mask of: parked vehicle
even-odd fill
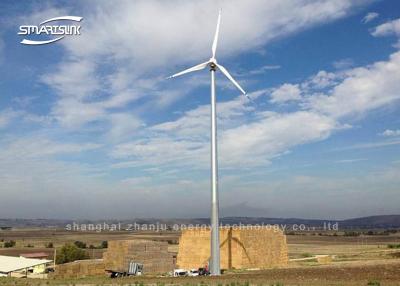
[[[199,268],[198,271],[199,276],[201,276],[210,275],[210,271],[209,273],[208,268],[204,267],[205,268]]]
[[[175,277],[188,276],[189,274],[187,270],[183,269],[175,269],[173,273],[174,278]]]
[[[209,272],[207,267],[203,267],[205,268],[192,269],[188,270],[184,269],[176,269],[171,273],[169,274],[172,275],[174,277],[191,276],[192,277],[197,276],[201,276],[210,275],[210,272]]]
[[[188,276],[199,276],[199,270],[197,269],[190,269],[188,273]]]
[[[111,273],[111,278],[114,278],[126,276],[137,276],[142,275],[143,271],[143,264],[134,262],[135,261],[130,261],[126,269],[107,269],[106,271],[110,273]]]

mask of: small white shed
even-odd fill
[[[21,257],[4,256],[0,255],[0,276],[11,276],[11,273],[16,272],[21,272],[25,271],[26,275],[27,274],[29,269],[30,270],[39,267],[43,269],[43,272],[47,264],[52,262],[52,260],[37,259],[33,259]]]

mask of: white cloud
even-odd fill
[[[396,52],[390,56],[388,61],[377,62],[369,66],[356,68],[346,71],[343,75],[345,79],[338,84],[327,94],[319,94],[308,97],[305,104],[305,107],[336,118],[352,115],[361,115],[370,110],[385,106],[391,103],[397,102],[400,98],[400,83],[398,79],[400,74],[400,52]]]
[[[362,161],[366,161],[368,159],[363,158],[359,158],[357,159],[348,159],[336,160],[335,163],[353,163]]]
[[[306,92],[324,89],[326,88],[330,88],[338,84],[339,82],[343,77],[342,73],[337,73],[329,72],[322,70],[316,74],[312,76],[311,77],[301,84],[301,89],[305,91]]]
[[[110,116],[111,125],[112,123],[111,129],[108,135],[109,135],[112,141],[117,141],[133,137],[134,133],[139,127],[143,125],[142,121],[134,115],[127,113],[114,113]]]
[[[271,99],[270,102],[273,103],[284,103],[290,101],[297,101],[301,100],[301,92],[298,84],[289,84],[285,83],[276,89],[272,91],[271,95]]]
[[[57,70],[42,76],[41,81],[56,90],[60,98],[53,107],[52,114],[64,127],[73,128],[78,128],[84,124],[95,120],[99,120],[104,114],[104,110],[97,104],[92,104],[89,102],[99,97],[99,93],[102,88],[102,84],[96,75],[96,64],[87,60],[75,60],[60,63]]]
[[[17,17],[13,17],[8,20],[12,26],[19,25],[38,25],[42,22],[46,20],[57,16],[64,15],[69,15],[70,10],[66,7],[68,6],[60,7],[60,5],[55,6],[48,2],[49,3],[43,3],[31,6],[31,10],[29,14],[21,14]]]
[[[93,6],[85,18],[84,33],[78,38],[71,38],[62,42],[73,55],[89,57],[104,55],[118,60],[123,59],[135,64],[141,69],[169,64],[187,63],[208,57],[216,22],[209,19],[215,19],[219,8],[222,8],[223,14],[221,29],[220,54],[225,55],[233,54],[245,50],[252,50],[269,40],[284,35],[309,27],[318,23],[324,23],[345,16],[355,6],[365,4],[360,1],[349,2],[344,0],[324,1],[271,1],[267,2],[254,0],[251,5],[238,1],[233,5],[231,1],[223,1],[217,2],[209,0],[198,2],[188,2],[178,5],[161,1],[139,2],[123,1],[111,4],[106,2],[99,3],[94,10]]]
[[[153,76],[151,70],[168,64],[181,65],[207,57],[215,23],[210,20],[217,4],[206,0],[198,11],[199,4],[187,3],[178,9],[162,2],[121,2],[115,5],[102,4],[85,18],[85,33],[79,38],[62,41],[73,60],[64,61],[55,73],[44,75],[43,80],[58,91],[61,97],[54,107],[53,114],[67,126],[76,126],[96,120],[108,120],[110,125],[109,137],[117,138],[127,133],[132,134],[142,123],[136,114],[109,110],[139,99],[147,92],[146,99],[154,109],[156,101],[161,106],[169,104],[181,96],[182,92],[161,89],[159,74]],[[266,163],[271,158],[288,150],[293,146],[325,138],[341,125],[337,123],[336,118],[383,106],[397,98],[396,76],[399,56],[394,54],[388,62],[379,62],[367,67],[352,69],[339,74],[321,71],[301,84],[285,83],[272,92],[271,102],[302,101],[305,111],[285,114],[254,112],[254,119],[246,119],[245,113],[255,109],[240,98],[219,104],[221,154],[225,153],[227,165],[235,164],[246,158],[260,158],[255,162]],[[291,1],[261,2],[256,1],[251,5],[229,5],[223,2],[223,18],[221,34],[221,56],[233,55],[259,46],[274,38],[346,15],[353,5],[346,1],[329,1],[299,2],[296,9]],[[178,119],[143,128],[134,141],[118,144],[111,153],[114,158],[131,158],[126,162],[115,163],[115,166],[151,164],[191,164],[203,166],[208,160],[209,106],[205,105],[186,112]],[[119,65],[117,69],[107,73],[103,78],[96,72],[100,68],[97,57],[104,58],[107,64]],[[304,130],[295,122],[310,122]],[[330,89],[327,93],[312,94],[318,89]],[[98,22],[109,23],[98,30]],[[106,89],[112,93],[96,97]],[[302,90],[308,94],[306,100],[301,96]],[[264,130],[264,125],[273,126],[270,130]],[[146,22],[146,29],[139,28]],[[150,73],[149,77],[137,76]],[[181,54],[189,55],[182,60]],[[291,134],[301,138],[297,141]],[[264,66],[261,71],[272,67]],[[237,26],[238,18],[242,23]],[[179,163],[177,157],[183,158]],[[121,21],[111,21],[117,18]]]
[[[21,138],[10,136],[0,139],[0,192],[2,196],[0,203],[0,215],[18,217],[72,217],[71,209],[79,213],[79,209],[87,205],[92,195],[87,196],[87,189],[100,190],[101,184],[97,183],[96,189],[93,185],[95,175],[98,182],[101,173],[95,167],[91,167],[87,164],[69,160],[64,161],[56,158],[61,156],[82,154],[84,152],[97,150],[101,145],[90,143],[78,143],[58,142],[42,136],[31,135]]]
[[[1,161],[6,160],[12,161],[12,158],[43,158],[56,155],[67,154],[80,153],[86,151],[98,149],[101,145],[93,143],[62,143],[53,141],[45,137],[41,136],[31,136],[27,137],[24,137],[11,140],[2,141],[1,147],[0,156]]]
[[[101,90],[101,84],[96,75],[96,66],[93,62],[86,60],[77,60],[73,61],[62,62],[58,65],[58,69],[55,71],[42,76],[42,81],[56,90],[60,96],[64,97],[82,99],[90,97],[95,97],[95,92]]]
[[[400,99],[398,75],[400,74],[400,53],[393,53],[387,61],[377,62],[365,67],[360,67],[334,73],[322,71],[298,85],[285,84],[276,90],[296,90],[294,98],[299,99],[304,110],[287,113],[278,113],[265,111],[240,96],[230,101],[218,103],[220,163],[222,168],[238,168],[242,166],[250,167],[268,164],[271,159],[286,153],[296,146],[325,139],[337,130],[350,127],[341,121],[354,120],[352,116],[365,115],[368,111],[393,104]],[[151,126],[144,130],[137,140],[118,145],[111,153],[112,157],[120,159],[127,158],[125,162],[115,163],[114,168],[163,165],[179,168],[183,166],[204,169],[208,167],[209,155],[209,105],[204,105],[186,112],[178,119]],[[353,146],[350,148],[370,148],[398,144],[391,142],[385,142]],[[260,101],[267,96],[267,90],[262,90],[255,95],[249,95]],[[285,96],[277,97],[281,102],[290,98]],[[303,89],[304,96],[300,97],[298,89]]]
[[[189,65],[209,57],[215,22],[217,12],[222,6],[223,12],[220,43],[218,53],[221,58],[256,49],[273,39],[345,16],[356,6],[365,5],[365,1],[355,1],[351,2],[343,0],[325,1],[269,1],[253,0],[251,5],[238,1],[233,6],[231,1],[216,2],[209,0],[198,2],[187,2],[176,5],[162,1],[151,1],[143,2],[121,1],[117,3],[97,2],[95,6],[85,7],[85,16],[82,25],[82,34],[78,37],[69,37],[60,42],[66,49],[66,56],[57,69],[43,76],[43,81],[57,91],[60,97],[53,107],[52,114],[64,127],[77,128],[87,123],[103,120],[109,120],[110,108],[121,107],[141,98],[146,95],[144,106],[151,108],[165,108],[184,95],[183,89],[176,90],[166,87],[161,78],[177,69],[176,66]],[[23,20],[31,23],[36,23],[62,11],[52,7],[44,7]],[[272,67],[265,65],[262,70]],[[88,110],[87,114],[79,111]]]
[[[328,117],[310,112],[300,111],[298,112],[283,114],[274,114],[268,115],[256,122],[248,124],[244,124],[238,127],[227,130],[221,134],[220,147],[222,159],[222,165],[237,168],[240,166],[253,166],[267,163],[271,159],[286,152],[291,148],[295,146],[326,139],[333,131],[339,127],[335,121]]]
[[[179,66],[190,65],[208,57],[214,29],[214,19],[219,6],[223,7],[220,54],[223,59],[256,49],[274,39],[347,15],[362,1],[255,1],[251,3],[206,1],[181,3],[181,7],[168,2],[135,2],[123,1],[111,4],[104,2],[89,8],[85,17],[82,37],[64,39],[61,43],[67,51],[63,62],[53,71],[42,76],[43,82],[56,90],[59,97],[50,112],[62,125],[80,130],[83,124],[101,121],[105,137],[115,144],[109,150],[111,168],[135,168],[135,177],[124,179],[119,183],[107,183],[97,178],[110,173],[108,167],[91,168],[84,164],[63,163],[53,159],[59,155],[78,154],[100,148],[98,144],[57,142],[44,138],[32,138],[10,142],[5,151],[1,152],[0,176],[7,188],[0,186],[4,200],[15,202],[13,191],[19,194],[20,199],[37,197],[38,190],[44,190],[40,201],[24,202],[33,207],[18,215],[28,214],[34,207],[52,206],[45,199],[62,200],[66,207],[58,212],[49,209],[48,214],[70,215],[74,211],[81,217],[90,214],[118,216],[148,215],[148,206],[163,203],[167,206],[154,209],[153,216],[204,213],[209,203],[203,191],[208,188],[209,182],[186,177],[188,172],[209,170],[209,105],[202,105],[184,112],[178,118],[147,126],[141,115],[149,110],[155,112],[169,105],[200,84],[209,84],[208,78],[182,79],[177,90],[160,80]],[[390,105],[398,100],[399,55],[393,54],[390,59],[364,67],[337,72],[322,71],[298,84],[286,83],[274,90],[277,102],[296,100],[302,103],[301,109],[285,113],[267,112],[259,102],[266,102],[268,90],[261,90],[251,95],[255,104],[242,97],[218,103],[219,153],[222,173],[228,169],[242,170],[256,166],[266,166],[273,158],[287,153],[298,146],[323,140],[344,126],[345,117]],[[353,182],[300,176],[268,184],[263,181],[256,186],[245,182],[246,176],[241,176],[243,182],[225,180],[222,175],[221,188],[230,191],[221,193],[224,203],[234,205],[241,201],[249,201],[249,207],[276,208],[281,197],[275,195],[286,188],[291,195],[307,188],[308,199],[292,205],[290,209],[297,208],[290,215],[302,214],[305,205],[314,210],[312,203],[325,202],[327,193],[332,196],[339,190],[349,188],[365,189],[361,181]],[[159,182],[155,180],[175,177],[181,179],[180,183]],[[0,201],[0,210],[5,214],[16,212]],[[276,66],[264,66],[254,72],[259,73]],[[78,194],[85,205],[81,207],[76,198]],[[97,204],[86,205],[95,196]],[[333,202],[346,203],[343,196]],[[274,205],[263,205],[260,201],[271,201]],[[117,211],[112,207],[116,202],[121,206]],[[25,178],[20,177],[21,171],[30,175]],[[136,197],[135,202],[123,198]],[[377,146],[370,144],[360,148]],[[174,208],[177,204],[185,207]]]
[[[120,185],[125,185],[125,187],[133,187],[137,188],[143,186],[143,185],[147,185],[152,182],[152,178],[150,177],[135,177],[131,178],[123,179],[120,183],[122,184]]]
[[[394,34],[395,35],[399,36],[400,34],[400,19],[395,19],[397,20],[393,20],[380,25],[374,28],[371,33],[374,37],[386,36]]]
[[[243,75],[257,75],[264,74],[266,71],[279,69],[282,67],[279,65],[265,65],[258,68],[248,71],[244,72]]]
[[[335,151],[349,150],[356,149],[363,149],[378,148],[391,146],[400,145],[400,140],[394,140],[392,141],[384,141],[372,142],[356,144],[349,146],[340,148],[336,148]]]
[[[370,22],[375,19],[379,17],[379,14],[375,12],[370,12],[366,14],[362,20],[362,23],[366,24],[366,23]]]
[[[44,125],[45,124],[49,124],[52,120],[50,116],[44,115],[39,115],[32,113],[30,113],[22,109],[16,109],[8,108],[1,111],[0,112],[0,129],[4,129],[11,126],[15,127],[20,123],[32,123]]]
[[[208,145],[203,141],[176,140],[176,138],[162,137],[155,137],[117,145],[111,154],[115,158],[120,159],[124,158],[135,159],[127,164],[114,164],[113,168],[126,167],[155,166],[160,166],[172,168],[197,167],[205,168],[209,158]]]
[[[379,135],[381,135],[387,137],[393,137],[400,136],[400,130],[392,130],[388,129],[386,130]]]
[[[0,111],[0,129],[5,128],[10,124],[12,120],[18,116],[19,114],[18,112],[11,109],[7,109]]]
[[[246,118],[249,111],[244,102],[236,99],[232,102],[219,104],[221,116],[219,123],[219,151],[221,168],[232,168],[236,169],[244,166],[248,167],[269,164],[270,159],[285,153],[292,147],[310,142],[322,140],[341,127],[329,117],[310,112],[303,111],[285,114],[255,112],[255,121],[246,123]],[[166,166],[174,168],[190,167],[196,169],[207,169],[209,162],[209,106],[205,105],[186,113],[179,119],[151,127],[146,133],[149,139],[140,139],[127,143],[117,145],[110,155],[117,159],[128,158],[127,161],[114,164],[114,168],[138,167],[143,165],[156,166]]]
[[[183,116],[174,121],[168,121],[151,127],[151,130],[161,132],[170,133],[183,138],[190,139],[204,138],[204,134],[208,137],[210,122],[210,105],[203,105],[185,112]],[[223,124],[225,129],[241,122],[246,112],[250,112],[254,110],[254,106],[252,106],[250,101],[245,96],[239,96],[232,100],[218,103],[218,114],[217,114],[219,123]],[[265,94],[266,90],[262,90],[255,93],[250,93],[249,95],[252,99],[256,99],[260,95]]]
[[[85,103],[78,99],[74,98],[63,98],[58,100],[52,110],[52,114],[58,121],[63,127],[74,129],[78,129],[86,123],[103,120],[106,113],[104,109],[97,104]]]
[[[135,90],[128,88],[129,77],[127,73],[120,71],[105,78],[96,75],[96,65],[89,61],[84,60],[82,61],[74,61],[64,62],[60,64],[55,72],[42,76],[42,81],[56,90],[60,98],[53,107],[52,114],[64,127],[76,129],[87,123],[98,121],[110,120],[112,125],[121,113],[109,116],[110,112],[108,110],[122,107],[130,102],[138,99],[142,96],[139,92],[141,86],[149,85],[143,80],[137,83],[139,88]],[[105,90],[113,95],[104,97]]]
[[[339,70],[346,69],[347,69],[353,66],[354,65],[354,61],[353,60],[349,58],[344,58],[346,59],[343,59],[333,62],[333,64],[332,64],[334,68]]]

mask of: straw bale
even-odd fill
[[[243,228],[238,229],[226,228],[220,228],[220,254],[221,268],[226,269],[267,268],[287,266],[288,260],[288,252],[286,238],[282,231],[273,229],[263,228],[259,229]],[[210,256],[210,229],[194,229],[192,230],[183,230],[179,243],[177,262],[177,267],[186,269],[202,267],[208,264]]]
[[[168,252],[168,243],[162,241],[140,240],[119,240],[117,241],[109,241],[107,250],[103,255],[106,270],[110,270],[123,272],[127,270],[130,261],[132,261],[143,264],[144,268],[144,273],[162,273],[170,271],[174,269],[173,253]]]
[[[102,259],[96,259],[92,260],[84,260],[76,261],[69,263],[57,265],[55,271],[52,275],[52,277],[64,279],[67,278],[80,278],[89,276],[104,275],[105,271],[104,263]]]

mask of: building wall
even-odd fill
[[[40,265],[34,266],[33,269],[33,273],[36,274],[40,274],[44,273],[46,268],[46,264],[42,264]]]
[[[278,267],[286,266],[288,262],[288,254],[286,238],[282,231],[278,230],[264,228],[256,229],[236,229],[220,228],[220,251],[221,269],[265,268]],[[207,265],[210,255],[210,229],[197,229],[195,230],[184,230],[180,239],[177,260],[177,267],[186,269],[202,267]]]

